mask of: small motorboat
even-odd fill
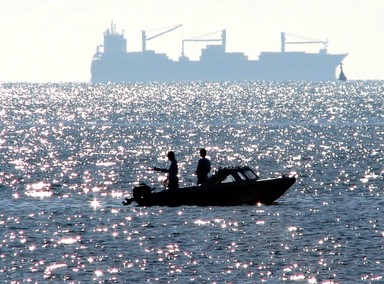
[[[283,176],[276,178],[260,179],[256,173],[248,167],[235,167],[231,168],[221,168],[213,175],[201,185],[169,190],[168,188],[156,192],[156,187],[152,188],[146,184],[142,183],[133,188],[133,198],[126,198],[123,202],[124,205],[128,205],[134,202],[139,206],[180,206],[184,205],[207,206],[232,206],[239,205],[272,204],[280,197],[294,184],[296,180],[295,176]]]

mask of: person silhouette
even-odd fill
[[[175,155],[176,154],[172,151],[169,151],[167,155],[169,161],[171,161],[171,163],[168,169],[159,168],[155,167],[154,168],[155,171],[165,172],[168,173],[168,178],[167,176],[168,184],[168,188],[171,189],[178,189],[179,187],[178,172],[178,168],[177,161]]]
[[[201,150],[200,148],[200,153],[201,159],[199,159],[196,172],[195,172],[197,176],[197,185],[201,184],[202,183],[206,180],[208,179],[208,175],[211,169],[211,165],[210,161],[206,157],[207,152],[206,151],[203,147]]]

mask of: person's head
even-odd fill
[[[168,159],[172,161],[176,160],[175,155],[176,154],[172,151],[169,151],[167,155]]]
[[[204,148],[201,148],[200,151],[200,155],[201,157],[205,157],[207,152],[206,151]]]

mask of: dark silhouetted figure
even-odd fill
[[[211,169],[211,164],[209,160],[209,159],[206,158],[206,151],[203,147],[201,150],[200,148],[200,153],[201,159],[199,159],[196,172],[195,172],[197,176],[197,185],[201,184],[203,182],[208,179],[208,175]]]
[[[165,169],[154,167],[154,170],[168,173],[168,179],[167,177],[168,183],[168,188],[171,189],[177,189],[179,188],[178,179],[178,167],[177,162],[175,157],[175,153],[173,151],[169,151],[167,155],[168,158],[171,162],[169,169]]]

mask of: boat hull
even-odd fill
[[[198,186],[183,188],[175,190],[165,190],[158,192],[151,192],[148,188],[141,193],[136,192],[132,201],[136,202],[139,206],[180,206],[184,205],[207,206],[225,206],[248,205],[254,205],[259,203],[266,204],[271,204],[284,194],[297,180],[293,177],[282,177],[278,178],[253,181],[246,181],[242,183],[230,184],[220,184],[213,186]]]

